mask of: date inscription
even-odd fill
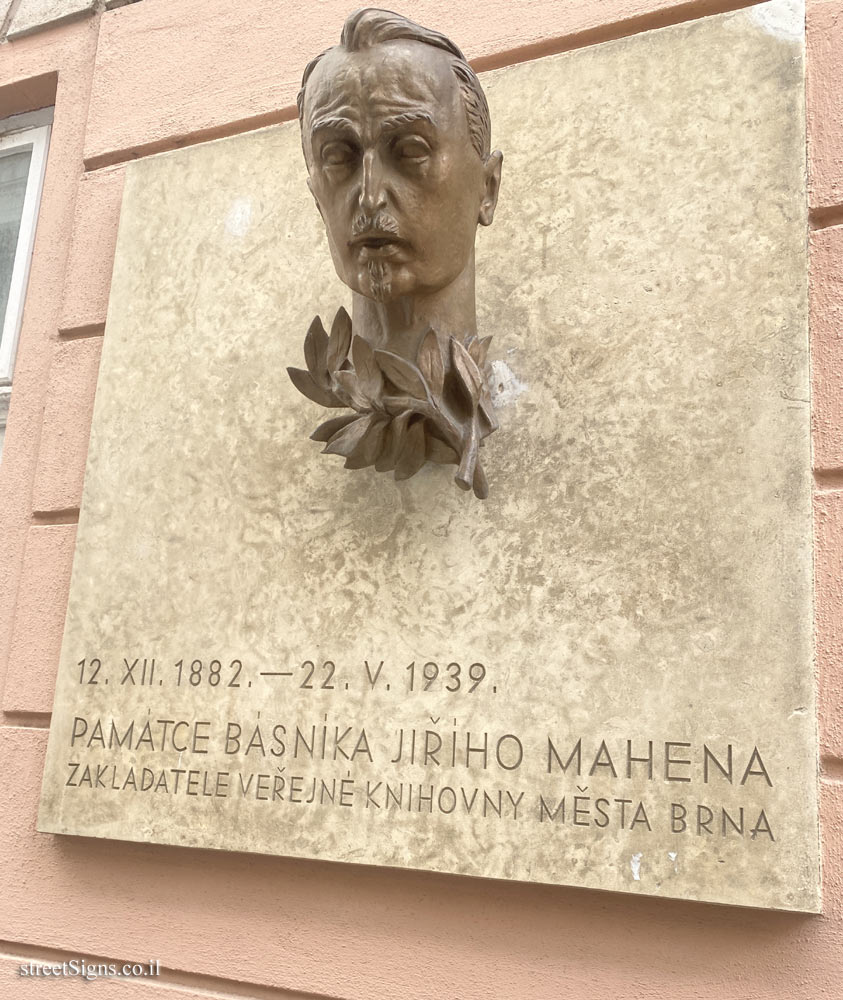
[[[255,684],[285,683],[303,690],[314,692],[376,688],[403,694],[416,694],[444,692],[450,695],[473,694],[483,685],[496,695],[497,684],[489,684],[490,670],[481,662],[462,663],[455,660],[415,660],[403,666],[365,660],[360,664],[345,664],[333,659],[313,658],[303,659],[289,666],[267,669],[256,668],[238,657],[216,656],[185,657],[168,662],[156,657],[130,657],[112,658],[98,655],[82,657],[75,665],[77,684],[91,686],[113,683],[117,688],[162,687],[215,689],[250,688]]]

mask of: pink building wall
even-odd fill
[[[470,998],[620,997],[817,998],[843,996],[843,486],[843,0],[808,0],[808,68],[817,607],[825,915],[815,917],[421,873],[36,834],[35,820],[63,623],[125,166],[130,159],[291,118],[302,65],[332,42],[351,5],[334,0],[250,0],[144,0],[104,12],[99,7],[0,46],[0,114],[12,114],[55,103],[55,120],[0,474],[0,709],[0,997],[73,996],[89,986],[76,980],[20,980],[18,964],[83,956],[112,962],[161,960],[160,979],[98,984],[99,996],[199,997]],[[401,11],[460,40],[477,68],[487,68],[748,5],[736,0],[477,0],[470,5],[436,0],[404,0]]]

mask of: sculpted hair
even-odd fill
[[[486,98],[478,79],[459,48],[443,34],[419,25],[400,15],[386,10],[367,8],[352,13],[347,19],[341,33],[340,46],[350,52],[360,51],[392,40],[410,40],[433,46],[446,52],[452,57],[451,66],[457,80],[466,114],[471,143],[484,163],[490,152],[490,116]],[[326,53],[322,52],[309,63],[305,69],[297,99],[299,119],[302,125],[306,84],[316,66]]]

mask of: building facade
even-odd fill
[[[0,594],[0,800],[1,996],[72,995],[88,986],[72,975],[57,982],[18,974],[28,962],[158,963],[153,974],[100,984],[101,995],[294,998],[491,997],[725,997],[815,998],[839,996],[843,974],[843,716],[843,61],[843,1],[807,0],[807,115],[814,504],[814,555],[823,913],[807,915],[431,873],[37,833],[36,822],[127,164],[134,160],[293,120],[302,68],[311,57],[334,43],[349,7],[334,0],[261,0],[239,5],[221,0],[12,0],[5,5],[0,61],[0,225],[14,229],[0,370],[0,539],[4,582]],[[496,69],[745,8],[768,7],[730,0],[488,0],[472,4],[410,0],[401,12],[458,40],[477,71]],[[778,6],[764,24],[776,32]]]

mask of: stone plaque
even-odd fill
[[[497,146],[507,151],[498,216],[478,242],[479,332],[494,335],[490,355],[500,430],[487,444],[490,498],[483,502],[453,489],[453,470],[433,466],[398,484],[370,469],[343,473],[307,439],[316,417],[287,378],[313,314],[329,318],[348,294],[334,277],[319,217],[308,197],[296,122],[139,161],[128,172],[39,822],[42,831],[327,859],[809,911],[819,908],[812,615],[802,36],[790,21],[761,7],[681,25],[484,74]]]

